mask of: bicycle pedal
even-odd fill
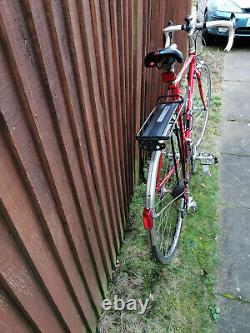
[[[218,163],[218,158],[210,153],[206,153],[202,152],[195,158],[200,162],[202,166],[202,170],[203,174],[207,176],[211,176],[211,175],[210,171],[209,166],[213,164],[213,163],[216,164]]]
[[[194,212],[195,211],[196,211],[198,207],[197,204],[193,198],[194,197],[188,197],[187,208],[188,211],[190,211],[190,210]]]
[[[199,162],[200,160],[201,165],[207,165],[207,166],[217,162],[218,161],[216,157],[215,157],[210,153],[201,152],[196,158]]]
[[[205,164],[202,165],[202,170],[203,174],[207,176],[211,176],[210,169],[209,170],[209,165]]]

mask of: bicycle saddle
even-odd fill
[[[176,44],[172,44],[166,48],[158,49],[154,51],[147,54],[144,59],[144,64],[146,68],[154,67],[159,63],[163,61],[169,61],[173,63],[176,59],[179,63],[183,63],[183,54],[179,49],[178,51],[177,46]]]

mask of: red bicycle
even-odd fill
[[[204,166],[213,163],[213,156],[209,154],[197,154],[197,149],[203,139],[208,120],[208,112],[211,96],[211,81],[208,67],[200,58],[196,52],[197,36],[201,30],[212,27],[224,27],[229,29],[229,38],[225,51],[229,52],[233,44],[235,19],[232,15],[231,21],[214,21],[203,23],[196,23],[191,15],[185,18],[185,24],[174,26],[171,22],[164,30],[166,41],[165,48],[156,50],[146,55],[144,63],[147,68],[157,68],[163,70],[162,77],[163,82],[168,84],[167,95],[159,97],[155,107],[137,134],[136,138],[139,142],[141,157],[146,150],[150,155],[150,161],[148,165],[144,165],[147,177],[146,201],[143,213],[143,227],[149,231],[149,240],[154,258],[163,264],[169,263],[175,251],[186,211],[190,209],[196,209],[197,205],[190,195],[188,190],[191,173],[196,171],[195,163],[198,159]],[[175,62],[183,63],[183,53],[177,49],[177,45],[172,43],[172,33],[177,31],[185,31],[188,37],[189,55],[179,73],[175,75]]]

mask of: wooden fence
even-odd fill
[[[135,170],[135,134],[142,120],[153,105],[160,90],[159,72],[153,71],[145,72],[143,68],[143,57],[147,51],[162,46],[162,30],[169,18],[182,23],[185,14],[189,13],[190,0],[183,0],[0,0],[0,333],[39,332],[50,333],[95,331],[96,321],[100,313],[100,307],[124,233],[129,203],[133,190]]]

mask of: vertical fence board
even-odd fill
[[[25,318],[20,315],[20,312],[13,302],[6,293],[2,290],[0,290],[0,332],[17,333],[15,332],[24,333],[30,333],[34,332],[34,327],[32,328],[30,324]]]
[[[37,330],[50,332],[57,331],[62,332],[64,331],[57,319],[52,309],[37,284],[36,277],[30,272],[24,259],[19,252],[14,240],[10,235],[7,225],[1,216],[0,219],[0,225],[1,239],[0,248],[1,252],[0,269],[0,280],[4,281],[4,284],[7,290],[11,291],[12,296],[18,301],[18,306],[24,313],[28,315],[32,325]],[[33,304],[33,300],[36,300],[36,305]]]
[[[158,96],[164,93],[159,72],[155,70],[144,70],[143,56],[151,50],[162,47],[163,37],[162,30],[170,20],[180,24],[191,9],[191,0],[181,0],[177,3],[169,0],[133,0],[129,1],[113,0],[3,0],[0,4],[0,229],[1,236],[0,295],[0,332],[94,332],[101,307],[101,301],[105,294],[125,232],[129,205],[137,177],[138,159],[138,148],[135,141],[135,133],[155,103]],[[182,51],[186,52],[185,34],[175,34],[174,40]]]

